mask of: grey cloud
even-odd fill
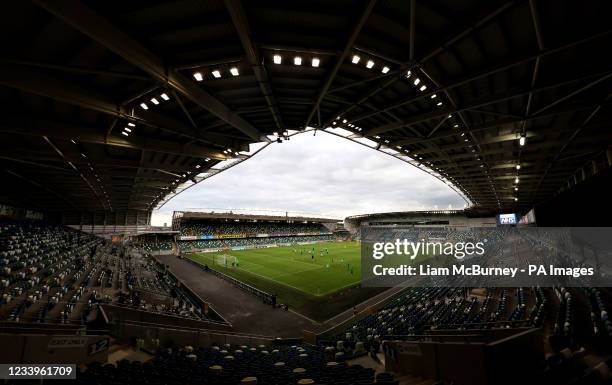
[[[174,210],[199,209],[263,209],[325,215],[341,218],[351,215],[375,212],[410,210],[452,207],[461,208],[464,204],[463,200],[444,183],[405,163],[389,156],[335,136],[320,132],[314,137],[310,134],[298,135],[281,144],[272,144],[251,159],[238,165],[191,188],[167,203],[160,212],[154,213],[154,224],[169,222],[168,216]]]

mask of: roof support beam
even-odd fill
[[[409,60],[410,62],[414,61],[415,57],[415,39],[416,17],[416,0],[410,0],[410,17],[409,46],[410,44],[409,51]]]
[[[534,192],[537,193],[542,183],[549,173],[552,167],[558,162],[560,157],[567,148],[575,139],[588,124],[592,119],[600,110],[602,106],[601,104],[596,106],[590,114],[586,118],[579,127],[578,126],[572,134],[562,146],[548,165],[546,169],[539,180],[538,185]],[[606,100],[611,98],[612,94],[609,94]]]
[[[208,140],[204,137],[200,137],[195,130],[188,128],[181,122],[169,117],[150,111],[141,111],[135,112],[129,111],[126,107],[118,105],[110,98],[79,86],[60,81],[51,77],[11,65],[0,64],[0,84],[20,90],[96,111],[111,116],[128,120],[164,131],[183,136],[190,139],[204,142],[212,141],[226,145],[231,145],[225,138],[221,138],[217,135],[207,134]]]
[[[104,76],[108,77],[121,78],[150,81],[150,77],[144,75],[122,72],[96,69],[76,66],[64,65],[24,60],[8,59],[2,58],[0,62],[14,65],[25,66],[48,69],[72,73],[87,74],[97,76]]]
[[[65,159],[76,165],[82,165],[87,166],[90,161],[94,163],[99,171],[103,174],[105,169],[136,169],[140,167],[144,170],[156,171],[179,177],[181,173],[198,171],[194,166],[187,165],[183,166],[179,165],[172,165],[159,162],[155,162],[145,161],[141,166],[137,160],[125,159],[114,159],[106,157],[102,158],[95,158],[90,155],[87,159],[80,156],[75,156],[64,152]],[[0,147],[1,159],[5,159],[17,162],[28,163],[41,167],[50,168],[68,173],[73,173],[72,169],[52,165],[53,162],[61,162],[56,156],[52,156],[47,153],[33,151],[23,148],[16,148]]]
[[[74,139],[80,142],[120,147],[179,155],[184,155],[199,158],[213,158],[221,160],[228,158],[223,154],[213,150],[194,145],[181,145],[174,142],[169,142],[153,139],[139,138],[133,135],[129,138],[111,137],[107,140],[105,134],[94,128],[89,128],[59,123],[52,123],[40,121],[32,121],[30,125],[26,128],[23,122],[4,123],[0,125],[0,133],[7,133],[20,135],[41,136],[69,141]]]
[[[91,183],[85,176],[82,171],[78,169],[75,165],[66,160],[62,151],[57,147],[53,141],[46,136],[43,136],[43,140],[51,147],[62,160],[70,166],[73,170],[88,187],[91,191],[100,204],[103,209],[107,209],[106,203],[99,193],[96,190]],[[107,208],[110,209],[110,207]]]
[[[328,76],[328,77],[320,91],[319,91],[317,99],[304,124],[304,127],[308,127],[315,113],[320,107],[322,101],[334,80],[340,68],[349,54],[362,28],[365,24],[376,4],[377,0],[369,0],[369,1],[356,25],[354,26],[352,31],[342,53],[338,58],[334,67]]]
[[[611,30],[579,40],[550,49],[545,49],[535,54],[530,55],[493,66],[486,70],[479,70],[467,76],[452,81],[447,85],[443,87],[437,87],[428,92],[425,92],[413,97],[398,101],[386,106],[380,106],[379,110],[362,114],[348,118],[352,122],[359,121],[399,107],[429,98],[434,94],[443,92],[495,74],[546,56],[560,52],[588,42],[594,40],[604,37],[612,33]]]
[[[580,140],[576,140],[581,147],[581,151],[600,149],[610,143],[612,143],[612,134],[608,133],[600,133],[588,139]],[[523,149],[523,153],[529,153],[531,156],[545,149],[553,149],[558,147],[563,144],[563,140],[552,140],[548,141],[540,142],[537,147],[529,151]],[[429,161],[434,162],[441,162],[449,160],[444,157],[437,155],[437,148],[430,148],[427,152],[421,151],[420,153],[423,159],[421,162]],[[463,152],[461,153],[451,154],[447,156],[452,160],[465,159],[473,160],[475,154],[471,152]],[[479,154],[482,156],[499,156],[503,152],[498,148],[493,148],[495,149],[484,150]],[[591,141],[597,141],[594,143]]]
[[[166,65],[163,60],[155,55],[134,39],[89,8],[77,0],[58,0],[54,1],[34,0],[36,4],[45,9],[57,17],[152,76],[156,81],[165,84],[188,98],[220,119],[239,130],[254,140],[261,141],[262,136],[257,129],[213,96],[184,76]]]
[[[584,91],[612,77],[612,72],[611,72],[581,87],[558,99],[551,103],[550,103],[534,112],[534,115],[540,114],[542,112],[558,104],[563,102]]]
[[[551,111],[545,114],[535,116],[510,118],[491,121],[478,125],[471,126],[467,132],[472,133],[498,128],[505,126],[509,126],[513,124],[519,124],[523,121],[529,121],[554,117],[591,109],[594,107],[590,104],[575,107],[575,108]],[[439,134],[428,138],[417,137],[392,141],[394,145],[407,145],[427,143],[438,140],[451,138],[459,135],[459,131],[454,130]],[[608,105],[608,103],[604,103],[603,106]]]
[[[490,12],[485,15],[476,15],[469,28],[463,28],[459,31],[453,33],[451,37],[436,45],[436,48],[432,49],[429,54],[418,60],[415,59],[414,47],[416,6],[416,0],[411,0],[410,7],[410,32],[409,61],[405,63],[397,63],[401,66],[396,70],[388,73],[389,79],[375,86],[369,91],[355,102],[335,113],[325,122],[328,126],[335,116],[344,116],[345,114],[396,82],[403,77],[396,75],[403,74],[405,70],[415,65],[421,65],[451,45],[459,39],[471,33],[480,28],[513,5],[514,0],[508,2]],[[375,111],[371,114],[376,114],[388,111]],[[350,121],[356,121],[354,118]]]
[[[198,126],[197,125],[189,112],[182,101],[179,94],[177,94],[173,89],[171,92],[175,100],[176,100],[187,119],[192,126],[195,130],[199,130]]]
[[[436,110],[415,116],[406,121],[379,126],[368,130],[364,135],[372,135],[379,134],[414,124],[425,122],[451,114],[456,114],[468,110],[502,102],[520,97],[530,93],[534,93],[552,89],[569,84],[586,80],[598,76],[602,76],[591,83],[598,83],[608,78],[612,77],[612,72],[605,71],[603,77],[601,73],[595,74],[591,74],[577,78],[562,80],[541,86],[517,91],[516,90],[489,96],[455,108],[442,110]]]
[[[225,5],[229,12],[235,27],[237,31],[246,54],[247,59],[254,73],[276,125],[278,130],[283,130],[284,126],[271,84],[266,68],[262,61],[257,49],[254,45],[251,38],[251,34],[247,18],[243,8],[241,0],[225,0]]]
[[[45,185],[37,182],[19,174],[11,170],[6,169],[6,172],[15,177],[19,179],[51,194],[55,196],[61,200],[65,202],[71,207],[76,209],[78,207],[69,200],[65,198],[65,194],[61,194],[51,189]]]

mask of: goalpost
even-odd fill
[[[238,258],[230,254],[221,254],[216,257],[214,263],[215,261],[215,264],[227,267],[237,267],[239,263]]]

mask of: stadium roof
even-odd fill
[[[345,220],[355,220],[359,221],[365,219],[371,220],[393,218],[405,218],[425,216],[441,216],[448,217],[452,216],[476,218],[481,217],[492,217],[495,215],[495,211],[485,209],[478,207],[466,208],[468,209],[456,210],[450,209],[410,211],[374,213],[357,215],[347,217]]]
[[[542,0],[516,1],[369,0],[223,1],[118,1],[37,0],[4,2],[1,15],[0,106],[1,165],[6,183],[1,198],[49,210],[84,210],[153,209],[173,190],[196,182],[223,160],[245,158],[249,144],[277,139],[276,133],[313,127],[342,127],[356,138],[362,136],[407,155],[462,191],[475,204],[487,207],[528,206],[555,194],[578,169],[598,158],[612,141],[610,105],[612,77],[610,2]]]
[[[176,211],[173,214],[173,218],[179,218],[185,220],[200,220],[205,219],[209,220],[214,219],[235,220],[256,221],[295,221],[304,222],[327,223],[336,223],[342,220],[337,219],[316,217],[280,215],[258,215],[250,214],[228,213],[202,212]]]

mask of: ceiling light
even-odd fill
[[[524,133],[522,134],[521,135],[519,139],[519,144],[520,146],[524,146],[526,141],[526,137]]]
[[[357,64],[360,60],[360,57],[356,55],[355,54],[352,58],[352,62],[353,64]]]
[[[302,63],[302,58],[298,56],[297,55],[294,59],[294,64],[298,66],[300,66]]]
[[[199,72],[195,72],[193,75],[197,82],[198,81],[202,81],[203,79],[203,75]]]
[[[73,144],[77,144],[76,143],[74,139],[71,139],[71,141]]]
[[[159,103],[159,101],[155,98],[151,98],[151,102],[156,105],[160,104]]]
[[[276,64],[281,64],[282,62],[282,57],[279,55],[274,55],[273,58],[273,62]]]
[[[418,78],[416,78],[413,84],[416,86],[420,83],[420,79]]]
[[[437,96],[438,95],[434,94],[429,97],[432,99],[433,99],[437,97]]]
[[[128,122],[127,125],[131,127],[135,127],[135,124],[130,122]]]
[[[438,102],[437,105],[437,106],[441,106],[444,104],[442,102]]]
[[[347,119],[343,119],[342,123],[346,124],[347,123]]]
[[[518,187],[515,187],[514,190],[517,191],[518,191]]]
[[[460,126],[457,124],[456,124],[452,127],[457,128]]]
[[[423,91],[427,89],[427,87],[428,86],[424,85],[420,87],[420,91]]]
[[[514,201],[518,201],[518,198],[516,197],[515,196]]]
[[[221,74],[219,70],[214,70],[213,69],[212,74],[215,78],[220,78],[221,76]]]
[[[368,60],[367,65],[366,63],[366,68],[370,69],[374,66],[374,62],[372,60]]]
[[[519,183],[519,179],[518,175],[515,179],[515,183],[518,184]]]
[[[126,132],[124,131],[123,130],[122,135],[123,135],[127,137],[128,136],[130,135]]]
[[[163,100],[168,101],[169,99],[168,95],[166,93],[162,93],[160,96]]]
[[[195,166],[197,168],[195,169],[199,169],[201,166],[199,164]]]
[[[147,107],[146,103],[141,103],[140,106],[142,109],[147,110],[148,110],[148,105]]]
[[[390,69],[389,67],[385,66],[384,66],[382,70],[380,71],[384,74],[388,73]]]
[[[131,132],[131,129],[127,127],[125,127],[124,130],[128,132]]]
[[[411,74],[411,73],[410,69],[409,72],[408,70],[405,76],[406,78],[410,78]]]
[[[234,76],[238,76],[239,75],[239,71],[237,67],[233,67],[230,69],[230,73]]]
[[[521,169],[521,165],[519,164],[517,164],[516,167],[517,170],[520,170]]]
[[[312,58],[312,67],[319,67],[320,61],[320,59],[318,58]]]

